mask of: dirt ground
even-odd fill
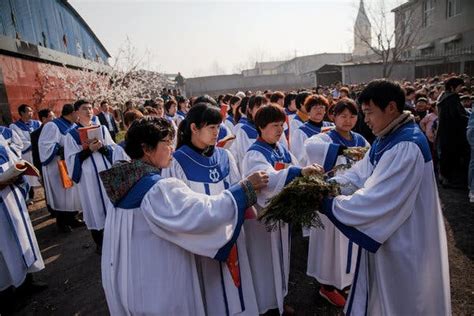
[[[42,191],[37,191],[35,204],[31,208],[31,217],[46,266],[44,270],[36,274],[34,278],[48,283],[49,288],[41,293],[19,296],[0,301],[1,310],[9,309],[0,313],[0,315],[97,315],[108,314],[100,276],[100,256],[95,253],[95,248],[89,233],[85,228],[77,229],[69,234],[60,234],[56,232],[55,220],[51,219],[45,208]],[[451,284],[453,315],[474,315],[474,204],[468,203],[466,191],[439,189],[443,206],[448,238]],[[287,302],[296,309],[298,315],[342,315],[342,310],[332,306],[317,295],[318,285],[313,278],[306,276],[306,261],[308,241],[301,237],[301,230],[294,230],[292,245],[290,285]]]

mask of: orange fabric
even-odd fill
[[[307,122],[309,118],[309,115],[299,110],[298,110],[296,114],[303,122]]]
[[[73,182],[69,177],[65,160],[58,160],[57,162],[60,176],[63,186],[66,189],[70,188],[73,186]]]
[[[238,245],[234,244],[226,261],[226,264],[230,272],[235,286],[238,288],[241,286],[240,271],[239,265],[238,254],[237,246]]]

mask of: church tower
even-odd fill
[[[371,44],[371,25],[366,13],[364,6],[364,1],[360,0],[359,10],[354,27],[354,47],[352,55],[355,56],[365,56],[371,54],[371,50],[367,42]]]

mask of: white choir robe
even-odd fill
[[[234,128],[235,126],[234,121],[234,117],[231,115],[227,115],[227,116],[223,123],[224,123],[227,128],[229,129],[231,133],[235,135]]]
[[[102,230],[104,227],[108,201],[107,196],[104,190],[98,173],[109,168],[112,163],[112,157],[115,144],[112,139],[107,128],[107,127],[100,125],[104,141],[104,146],[108,146],[109,152],[109,157],[106,157],[97,151],[92,153],[88,158],[81,163],[79,157],[80,152],[83,150],[77,130],[78,126],[69,132],[66,138],[64,149],[66,163],[69,175],[78,188],[80,200],[86,225],[89,230]]]
[[[291,132],[290,130],[291,126],[291,122],[294,118],[296,116],[296,112],[292,112],[285,108],[285,113],[287,118],[285,124],[285,128],[284,130],[287,140],[290,140],[290,136]],[[291,151],[291,146],[289,141],[289,147]]]
[[[309,138],[317,134],[330,128],[333,124],[325,121],[321,122],[322,126],[320,127],[308,121],[302,125],[296,130],[290,134],[291,153],[295,156],[297,160],[299,165],[303,167],[307,166],[309,163],[305,158],[304,142]]]
[[[201,287],[199,273],[194,254],[225,261],[238,236],[243,222],[246,205],[245,193],[241,187],[237,185],[215,196],[209,196],[197,193],[188,188],[182,181],[174,178],[163,179],[157,174],[149,174],[138,181],[119,202],[114,208],[110,202],[104,233],[104,241],[102,257],[102,281],[111,315],[207,315]]]
[[[115,146],[112,157],[112,162],[113,164],[119,161],[130,161],[131,159],[125,151],[124,146],[125,148],[125,141],[120,142],[122,143],[117,144],[117,146]]]
[[[236,127],[236,137],[229,149],[234,157],[237,163],[239,170],[242,171],[241,163],[247,151],[250,147],[256,140],[258,137],[258,133],[256,128],[254,124],[245,119],[238,129]],[[288,149],[288,143],[286,139],[284,132],[281,136],[279,143],[285,147],[285,149]]]
[[[322,128],[313,124],[308,121],[302,125],[297,129],[290,134],[291,140],[290,138],[291,150],[292,154],[297,158],[298,163],[302,168],[310,164],[306,156],[304,148],[304,142],[309,138],[315,135],[320,133],[322,129],[331,127],[333,124],[329,122],[323,121],[322,124]],[[302,231],[303,237],[309,237],[311,231],[306,227],[302,227]]]
[[[226,124],[222,123],[221,123],[219,127],[219,131],[217,141],[218,142],[228,136],[232,135],[232,129],[228,128]]]
[[[244,224],[246,235],[247,248],[260,315],[269,310],[278,308],[283,314],[284,298],[288,291],[288,285],[290,266],[290,253],[291,235],[289,225],[282,222],[277,230],[268,233],[264,224],[257,220],[247,220]],[[296,166],[296,159],[279,142],[275,149],[262,141],[257,140],[249,149],[242,162],[242,175],[247,176],[256,171],[266,171],[269,176],[269,182],[267,187],[259,191],[257,195],[257,203],[256,207],[258,212],[267,204],[267,200],[281,191],[283,187],[296,177],[301,175],[301,168]],[[280,170],[274,170],[279,169],[277,165],[291,166]]]
[[[293,148],[291,142],[292,137],[291,134],[300,128],[305,123],[299,116],[295,114],[291,120],[289,122],[289,134],[290,144],[290,148]]]
[[[31,120],[26,123],[20,120],[18,120],[10,125],[10,129],[17,133],[23,143],[23,147],[21,153],[21,158],[33,164],[32,154],[31,139],[30,133],[37,129],[41,126],[41,122],[35,120]],[[25,176],[30,186],[37,187],[41,186],[41,185],[37,177],[29,176]]]
[[[328,218],[348,237],[359,245],[355,275],[350,294],[345,307],[346,315],[451,315],[451,306],[447,243],[443,219],[429,146],[425,136],[414,122],[403,125],[388,135],[375,141],[367,155],[350,169],[333,179],[344,186],[352,186],[358,190],[351,195],[341,195],[331,199],[325,199],[323,206]]]
[[[185,113],[181,111],[177,111],[176,116],[176,125],[178,128],[182,120],[184,120],[186,116],[186,113]]]
[[[240,288],[236,288],[226,264],[210,258],[198,256],[196,258],[198,266],[201,271],[201,280],[205,298],[207,315],[257,315],[258,311],[246,247],[244,229],[242,229],[237,240],[238,261],[240,270],[241,284]],[[241,177],[234,159],[228,150],[215,147],[212,157],[205,157],[185,144],[175,152],[172,164],[168,169],[164,169],[162,175],[176,178],[181,180],[194,192],[210,195],[217,195],[240,181]]]
[[[314,277],[321,284],[333,286],[341,290],[351,285],[353,279],[356,261],[356,254],[358,250],[358,246],[352,242],[342,233],[333,224],[326,216],[321,214],[320,216],[321,220],[324,225],[324,229],[320,228],[310,228],[310,234],[308,252],[307,275]],[[330,132],[317,134],[308,139],[304,144],[305,158],[310,163],[316,163],[324,167],[326,172],[330,170],[335,166],[348,163],[347,157],[337,155],[340,145],[351,147],[364,147],[369,146],[368,142],[359,134],[351,132],[352,141],[345,140],[338,134],[336,130],[331,130]]]
[[[15,154],[17,158],[21,158],[21,154],[23,147],[23,143],[20,137],[17,132],[16,132],[10,128],[2,126],[0,126],[0,144],[4,144],[4,145],[9,147],[11,151],[11,152]]]
[[[41,132],[38,143],[39,153],[40,159],[42,164],[44,188],[48,203],[52,209],[59,211],[73,212],[81,210],[81,205],[79,195],[78,186],[74,185],[66,190],[63,186],[61,178],[59,173],[58,162],[60,158],[57,153],[60,148],[64,148],[66,137],[69,132],[75,127],[75,123],[71,123],[61,117],[55,119],[51,122],[46,123]]]
[[[28,189],[28,185],[25,186],[14,184],[6,187],[0,191],[0,292],[11,286],[17,287],[21,285],[25,279],[27,273],[36,272],[44,269],[44,264],[25,201]],[[12,153],[8,147],[0,144],[0,173],[2,173],[10,167],[12,167],[17,159],[16,154]]]

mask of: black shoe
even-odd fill
[[[75,218],[74,218],[69,221],[69,226],[71,226],[73,228],[83,227],[85,226],[85,222],[83,220]]]
[[[72,230],[71,226],[63,224],[57,224],[58,231],[61,233],[71,233],[72,231]]]

